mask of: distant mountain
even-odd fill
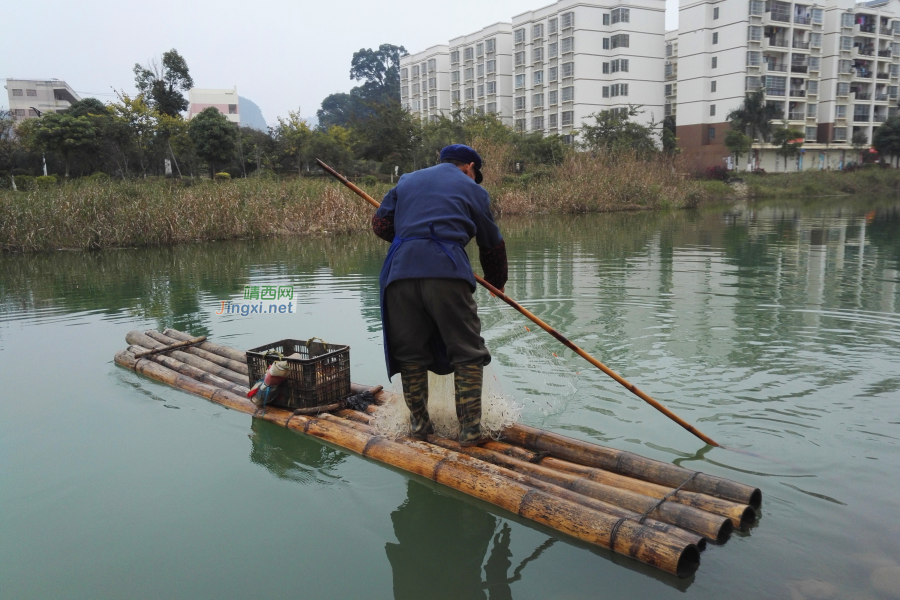
[[[239,109],[241,126],[250,127],[265,132],[268,130],[267,125],[259,106],[252,101],[244,97],[239,96]]]

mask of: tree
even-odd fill
[[[663,128],[661,134],[661,139],[663,150],[666,154],[674,155],[678,154],[680,150],[677,145],[679,140],[676,136],[676,120],[675,116],[671,115],[664,118],[663,123]]]
[[[854,149],[857,151],[860,163],[864,162],[863,161],[862,151],[868,146],[868,138],[863,130],[855,130],[851,137],[851,143]]]
[[[900,117],[895,116],[889,118],[875,130],[873,137],[873,146],[879,153],[882,157],[890,157],[892,164],[895,164],[900,156]]]
[[[417,118],[401,106],[399,102],[389,102],[387,103],[373,103],[368,106],[372,111],[371,117],[355,118],[352,124],[355,149],[360,157],[381,162],[389,155],[401,156],[404,163],[412,158],[414,148],[421,138],[421,126]]]
[[[291,158],[299,174],[304,164],[308,164],[309,159],[308,146],[312,131],[306,120],[301,117],[299,111],[289,111],[287,119],[278,117],[278,125],[275,129],[275,136],[281,153],[285,156]]]
[[[785,126],[772,132],[772,144],[778,146],[776,153],[784,158],[785,162],[785,171],[787,171],[787,163],[789,159],[797,155],[804,141],[804,133],[800,131],[788,128],[785,121]]]
[[[384,102],[392,100],[399,103],[400,97],[400,58],[409,54],[404,47],[390,44],[381,44],[377,50],[363,48],[354,53],[351,61],[350,78],[357,81],[365,81],[359,89],[361,98],[367,101]]]
[[[126,94],[119,92],[119,102],[112,104],[110,108],[119,125],[116,136],[113,141],[117,150],[117,156],[120,163],[120,168],[127,173],[128,169],[128,157],[132,152],[136,152],[142,175],[146,178],[149,157],[153,149],[159,117],[158,113],[149,106],[141,95],[133,99]]]
[[[12,174],[13,162],[13,157],[16,152],[16,140],[15,135],[16,121],[11,112],[4,110],[0,110],[0,172],[2,172],[10,177],[10,184],[15,190],[15,182]]]
[[[210,171],[210,176],[213,177],[217,171],[217,167],[229,161],[234,157],[237,141],[238,129],[229,120],[214,107],[208,107],[192,118],[189,123],[188,134],[195,147],[197,155],[208,163]]]
[[[742,106],[728,113],[726,118],[730,123],[732,128],[747,134],[753,140],[766,141],[772,132],[772,121],[781,118],[783,114],[781,109],[777,105],[767,103],[765,99],[765,89],[749,93],[745,96]]]
[[[65,177],[69,178],[70,166],[70,161],[74,152],[94,153],[98,151],[102,140],[101,135],[101,129],[97,123],[88,116],[74,116],[70,114],[48,112],[39,118],[31,131],[35,144],[44,150],[56,153],[62,158],[65,166]]]
[[[188,108],[188,102],[180,92],[190,90],[194,85],[186,62],[174,48],[162,55],[161,63],[154,59],[145,67],[135,63],[134,70],[136,87],[143,96],[146,103],[160,113],[174,117]]]
[[[321,108],[317,110],[318,125],[321,127],[327,128],[333,125],[346,126],[352,119],[358,104],[358,98],[354,97],[347,93],[336,93],[328,95],[322,102]]]
[[[740,156],[749,152],[752,146],[752,139],[739,130],[735,129],[731,129],[726,134],[724,142],[725,145],[735,157],[735,167],[737,167]]]
[[[604,151],[614,153],[629,151],[645,157],[656,153],[658,149],[655,139],[656,135],[653,126],[644,125],[628,120],[642,113],[638,106],[630,105],[625,109],[614,109],[601,111],[593,114],[594,124],[583,123],[581,130],[581,144],[584,148],[593,152]]]

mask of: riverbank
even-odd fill
[[[848,195],[852,194],[875,195],[900,194],[900,170],[872,167],[853,171],[806,171],[798,173],[776,173],[761,175],[747,175],[742,178],[747,187],[748,197],[755,199],[798,197],[817,197],[833,195]]]
[[[0,250],[26,252],[60,249],[91,249],[166,245],[194,241],[261,238],[285,235],[305,235],[323,232],[343,233],[368,229],[372,208],[337,183],[323,178],[270,179],[211,181],[136,180],[130,181],[77,180],[63,185],[41,186],[27,192],[0,191]],[[517,177],[485,169],[485,186],[491,194],[495,215],[542,214],[569,214],[693,207],[716,196],[699,182],[686,178],[667,160],[643,161],[628,156],[591,158],[587,155],[573,155],[556,167],[540,167]],[[379,199],[390,189],[389,183],[360,182],[369,194]]]

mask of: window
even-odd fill
[[[604,13],[602,17],[602,22],[604,26],[606,26],[610,25],[610,17],[608,13]]]
[[[602,45],[603,49],[607,50],[610,49],[610,39],[608,38],[603,38]]]
[[[574,76],[574,62],[567,62],[562,64],[562,77],[565,78]]]
[[[562,114],[562,126],[571,125],[574,123],[574,111],[563,111]]]
[[[823,24],[823,18],[824,14],[823,9],[819,8],[812,8],[812,24]]]
[[[474,56],[474,51],[472,47],[469,47],[464,49],[464,57],[466,61],[468,61],[473,60]]]
[[[810,46],[813,47],[821,48],[822,44],[822,33],[810,33]]]
[[[430,96],[429,106],[433,108],[437,108],[437,97],[435,96]]]
[[[610,96],[610,90],[609,86],[603,86],[602,89],[602,97],[605,98],[609,98]]]
[[[22,89],[13,89],[12,91],[12,95],[17,97],[18,96],[23,96],[24,94]]]
[[[517,131],[524,132],[526,127],[526,120],[524,119],[516,119],[515,122],[515,128]]]
[[[452,102],[457,103],[461,102],[460,101],[460,91],[458,90],[453,90],[451,93]]]
[[[714,80],[712,80],[710,84],[710,89],[711,93],[715,93],[716,91],[716,83],[718,83]]]
[[[548,94],[548,104],[551,106],[558,104],[558,92],[556,91],[550,91]]]
[[[673,85],[671,84],[666,84],[664,87],[664,95],[667,96],[671,96],[672,94],[673,89]]]
[[[849,96],[850,87],[848,82],[839,82],[837,85],[837,96]]]
[[[535,85],[539,85],[543,84],[543,76],[544,74],[542,70],[538,70],[540,71],[534,71],[533,76],[533,84]]]
[[[628,34],[618,34],[610,37],[610,43],[611,49],[620,48],[628,48],[630,38]]]
[[[665,56],[670,58],[673,54],[673,44],[670,43],[665,45]]]
[[[760,26],[754,26],[752,25],[748,27],[748,41],[761,41],[762,37],[763,28]]]
[[[820,65],[820,57],[810,57],[808,60],[809,67],[809,71],[819,71]]]
[[[515,89],[520,89],[525,87],[525,76],[524,74],[520,74],[515,76]]]
[[[479,98],[483,98],[485,94],[485,85],[481,84],[477,86],[477,97]]]
[[[484,54],[484,43],[478,43],[476,46],[476,56],[481,58]]]
[[[808,80],[807,83],[807,93],[810,95],[818,95],[818,88],[819,82],[814,80]]]
[[[815,103],[811,103],[807,104],[807,117],[811,118],[815,118],[817,115],[817,104]]]
[[[749,76],[745,78],[745,87],[746,91],[754,91],[759,90],[760,86],[760,78],[753,76]]]
[[[543,60],[543,49],[542,47],[538,47],[533,49],[533,62],[538,62]]]
[[[436,59],[429,59],[427,63],[427,68],[429,73],[434,72],[436,69]]]
[[[719,7],[714,7],[713,10],[713,20],[715,20],[719,19]]]
[[[453,64],[459,63],[459,59],[460,55],[458,50],[457,50],[450,52],[450,62]]]
[[[764,13],[764,4],[763,0],[751,0],[750,5],[749,14],[755,16],[762,16]]]
[[[533,117],[532,122],[532,129],[537,131],[538,130],[544,130],[544,116],[539,116],[537,117]]]
[[[718,32],[713,32],[712,37],[712,43],[713,45],[718,44]]]
[[[548,70],[548,79],[550,82],[554,82],[558,80],[558,67],[553,66],[555,67],[550,67]]]
[[[458,84],[459,82],[459,71],[452,71],[450,75],[451,75],[451,83],[454,84]]]
[[[890,70],[890,77],[893,78],[897,78],[900,73],[900,65],[891,65]]]
[[[761,63],[761,52],[757,51],[747,51],[747,66],[759,66]]]
[[[514,43],[524,43],[525,39],[525,32],[524,28],[515,30],[514,35]]]
[[[629,9],[625,8],[620,8],[611,10],[611,23],[614,24],[621,22],[624,23],[628,23],[630,20],[630,13]]]
[[[543,101],[544,97],[543,94],[534,94],[532,98],[532,108],[539,108],[543,107]]]
[[[428,98],[424,98],[422,102],[422,108],[423,110],[427,110],[428,106]]]
[[[561,40],[561,52],[563,53],[572,52],[574,49],[574,37],[566,37]]]
[[[413,66],[412,69],[413,78],[415,78],[419,77],[419,66],[417,65],[415,66]]]
[[[610,64],[610,72],[615,73],[620,71],[625,72],[629,72],[629,59],[615,59]]]
[[[767,95],[778,96],[784,96],[786,87],[786,77],[766,76],[766,91]]]
[[[574,101],[574,87],[572,86],[562,87],[561,93],[562,99],[563,102],[567,102]]]
[[[548,45],[548,58],[556,58],[558,55],[558,43],[555,42]]]
[[[840,73],[849,74],[851,71],[851,61],[847,60],[839,60],[838,71]]]
[[[474,95],[475,91],[474,88],[465,88],[465,99],[468,100],[474,100]]]
[[[611,97],[615,97],[619,96],[619,90],[620,86],[619,84],[615,84],[611,86],[610,87],[610,95]]]
[[[553,34],[557,33],[558,24],[558,20],[554,18],[555,19],[550,19],[548,22],[548,34]]]
[[[492,95],[496,94],[496,82],[492,81],[488,81],[486,85],[486,90],[488,95]]]
[[[485,49],[487,53],[491,53],[495,52],[495,39],[492,38],[485,41]]]
[[[891,46],[891,52],[892,56],[895,56],[900,55],[900,44],[896,43],[892,43]]]
[[[606,62],[602,63],[602,73],[605,74],[609,74],[610,72],[610,63]]]
[[[841,13],[841,27],[853,27],[853,13]]]
[[[20,117],[25,117],[26,113],[25,109],[14,109],[15,115],[15,116]]]
[[[401,78],[402,79],[408,79],[408,68],[402,68],[400,72]]]
[[[514,57],[514,61],[516,66],[520,66],[524,65],[525,61],[525,53],[524,51],[520,51],[515,53]]]
[[[574,13],[570,12],[561,15],[561,24],[563,29],[570,28],[574,26]]]
[[[465,69],[465,81],[470,81],[474,80],[474,69],[470,67]]]
[[[710,116],[715,116],[716,114],[716,106],[715,104],[711,104],[710,107],[710,113],[709,111]]]
[[[852,48],[852,42],[853,38],[848,36],[840,36],[840,50],[845,51],[850,51]]]
[[[668,77],[672,76],[674,73],[674,67],[672,63],[668,62],[667,62],[664,67],[664,74],[667,78]]]
[[[485,68],[484,64],[478,64],[476,68],[478,78],[483,78],[485,73]]]
[[[496,72],[496,60],[488,60],[486,64],[486,69],[488,74],[492,74]]]
[[[420,85],[419,83],[415,83],[412,87],[413,91],[413,95],[418,95],[420,92]]]
[[[427,71],[427,67],[426,63],[423,62],[421,65],[420,70],[421,70],[421,74],[423,77],[425,76]]]
[[[409,86],[403,86],[401,89],[401,95],[404,99],[405,98],[409,96]]]
[[[549,128],[557,128],[558,126],[558,115],[554,113],[555,114],[550,114],[548,119],[549,121]]]
[[[846,111],[847,105],[836,105],[835,110],[835,119],[846,119]]]
[[[436,78],[433,77],[428,79],[428,90],[432,90],[436,89]]]
[[[834,127],[834,142],[842,142],[847,140],[846,135],[847,127]]]
[[[856,122],[870,122],[870,106],[866,104],[862,105],[854,105],[854,113],[853,120]]]
[[[38,116],[37,111],[33,108],[29,108],[28,111],[28,116],[31,117],[36,117]]]
[[[478,106],[476,109],[476,113],[480,115],[483,115],[485,111],[484,110],[484,106]]]
[[[898,86],[888,86],[888,94],[889,98],[896,99],[898,96]]]
[[[497,111],[497,104],[496,102],[492,102],[487,104],[487,112],[490,113],[496,113]]]
[[[515,110],[524,110],[526,107],[526,100],[524,96],[519,96],[521,97],[516,97],[514,101],[515,105]]]
[[[36,89],[26,89],[26,96],[31,97],[35,97],[37,96]]]
[[[538,39],[543,37],[543,24],[535,24],[532,29],[532,39]]]
[[[815,142],[817,137],[817,127],[811,126],[805,128],[805,142]]]

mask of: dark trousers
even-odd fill
[[[486,365],[492,360],[481,336],[481,325],[470,284],[462,279],[425,278],[421,279],[405,279],[392,282],[385,291],[385,305],[391,354],[398,364],[429,366],[435,362],[430,341],[435,332],[439,333],[446,347],[450,365]]]

